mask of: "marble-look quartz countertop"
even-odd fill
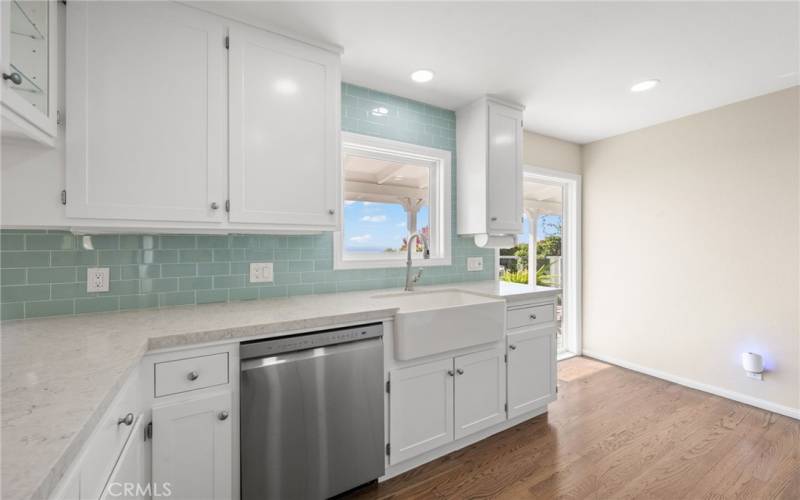
[[[388,290],[370,291],[203,305],[3,322],[0,326],[0,347],[2,351],[2,498],[16,499],[47,498],[76,456],[120,388],[145,353],[158,349],[245,338],[279,336],[286,332],[392,318],[398,308],[372,297]],[[456,289],[493,297],[517,300],[557,294],[557,289],[490,281],[431,287],[419,287],[419,291],[442,289]]]

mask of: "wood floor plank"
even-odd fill
[[[387,481],[353,492],[348,498],[369,499],[464,499],[468,498],[533,499],[567,498],[604,500],[613,498],[690,499],[800,499],[800,425],[799,421],[586,358],[575,358],[559,363],[559,398],[545,414]]]

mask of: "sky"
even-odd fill
[[[540,217],[539,223],[537,229],[537,240],[540,241],[548,236],[561,234],[560,228],[562,224],[560,215],[546,215]],[[518,243],[527,243],[529,228],[529,220],[527,216],[523,216],[523,229],[522,234],[518,235]]]
[[[344,236],[345,250],[349,252],[383,252],[388,248],[398,249],[402,244],[402,239],[408,235],[405,212],[399,204],[392,204],[356,201],[349,200],[345,203],[344,214]],[[559,234],[557,229],[561,224],[561,217],[557,215],[548,215],[540,218],[540,223],[537,231],[539,241],[550,235]],[[427,205],[420,209],[417,220],[418,228],[426,227],[429,218]],[[519,243],[527,243],[528,220],[525,216],[523,226],[523,233],[518,238]]]
[[[399,204],[392,204],[356,201],[349,200],[345,202],[344,215],[344,236],[345,250],[349,252],[382,252],[388,248],[398,249],[402,244],[402,239],[408,235],[405,212]],[[428,224],[428,206],[423,206],[420,210],[417,217],[417,225],[420,229]]]

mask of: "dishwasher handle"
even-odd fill
[[[278,354],[273,356],[243,360],[241,362],[241,371],[244,372],[250,370],[263,368],[275,365],[300,361],[308,359],[325,357],[363,350],[376,348],[382,351],[383,347],[383,341],[381,337],[357,341],[331,345],[298,351]]]

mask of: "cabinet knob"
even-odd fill
[[[229,413],[226,411],[222,411],[218,413],[218,419],[222,421],[226,420],[229,416]]]
[[[19,86],[22,82],[22,78],[20,74],[16,72],[13,72],[9,74],[3,73],[2,78],[3,76],[3,80],[11,80],[11,82]]]
[[[210,206],[212,208],[210,209],[216,210],[220,207],[219,206],[217,202],[212,202]]]
[[[513,344],[510,344],[509,347],[510,350],[516,350],[517,348],[517,346]]]
[[[499,219],[496,217],[491,217],[491,221],[496,221]]]
[[[335,210],[334,209],[330,209],[329,208],[328,213],[331,215],[335,214]]]
[[[187,376],[187,378],[191,381],[193,381],[199,378],[199,373],[196,371],[191,371]]]
[[[452,370],[448,370],[447,373],[451,377],[455,375],[454,371]]]
[[[458,375],[462,375],[464,374],[464,370],[459,368],[459,369],[456,370],[456,372]]]
[[[529,318],[532,320],[538,319],[537,318],[536,314],[530,314]]]
[[[132,413],[128,413],[123,417],[118,418],[118,419],[117,425],[125,424],[127,426],[133,425],[132,424],[134,420],[134,416]]]

